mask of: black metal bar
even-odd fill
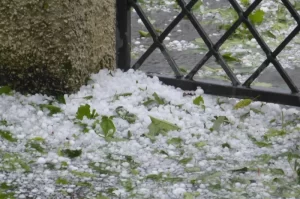
[[[196,90],[198,86],[204,90],[205,94],[209,94],[228,97],[243,98],[249,98],[254,99],[258,101],[270,102],[294,106],[300,106],[300,95],[296,94],[286,93],[279,90],[277,91],[273,89],[261,89],[257,88],[253,89],[242,86],[238,86],[234,87],[229,84],[219,84],[215,82],[203,81],[197,81],[182,79],[175,79],[171,77],[158,76],[163,83],[167,85],[171,85],[184,90]]]
[[[272,54],[273,57],[275,57],[279,55],[279,54],[299,32],[300,31],[300,27],[298,25],[288,36],[274,51]],[[250,77],[244,82],[243,86],[250,87],[250,86],[252,83],[261,73],[270,63],[270,60],[268,59],[266,59]]]
[[[239,18],[225,33],[215,44],[213,48],[217,50],[221,47],[221,46],[234,32],[240,25],[243,21],[243,18],[239,17]],[[206,62],[213,54],[214,53],[210,50],[197,64],[186,76],[186,79],[192,80],[194,76],[201,68]],[[262,0],[260,0],[252,3],[244,13],[244,17],[248,17],[253,10],[257,7]]]
[[[279,73],[285,82],[293,93],[298,93],[299,91],[297,87],[293,81],[289,76],[280,63],[273,55],[272,51],[271,50],[262,38],[258,32],[255,27],[250,21],[249,19],[245,17],[242,9],[239,4],[236,0],[228,0],[239,15],[239,17],[243,19],[243,21],[249,30],[260,46],[265,53],[267,57],[268,60],[272,63]],[[257,1],[259,0],[255,0]]]
[[[131,61],[131,15],[130,6],[127,1],[128,0],[117,0],[116,3],[116,67],[126,71],[130,69]]]
[[[164,45],[162,40],[160,40],[158,35],[155,29],[149,20],[141,7],[137,4],[135,0],[129,0],[133,8],[134,8],[141,19],[145,26],[149,32],[152,38],[155,45],[155,47],[159,47],[159,48],[167,61],[175,74],[177,78],[183,77],[182,76],[178,67],[175,61],[170,55],[165,45]],[[142,59],[139,59],[137,63],[135,64],[134,64],[133,68],[137,68],[140,67],[143,62],[149,57],[152,52],[153,54],[154,48],[153,50],[154,45],[152,45],[152,49],[148,51],[144,54]]]
[[[240,83],[238,79],[236,77],[231,69],[227,64],[222,56],[217,49],[214,49],[214,45],[205,31],[196,18],[191,12],[191,11],[186,8],[186,4],[182,0],[178,0],[179,5],[185,13],[198,33],[201,37],[209,49],[215,57],[217,61],[218,61],[225,72],[230,79],[233,85],[233,86],[240,85]]]

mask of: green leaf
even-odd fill
[[[199,10],[201,5],[203,4],[202,1],[203,0],[197,0],[199,1],[195,4],[194,5],[192,8],[192,12],[193,11]]]
[[[5,95],[10,95],[12,91],[12,89],[8,86],[2,86],[0,89],[0,95],[4,94]]]
[[[64,178],[59,177],[56,181],[56,184],[66,185],[69,184],[68,180]]]
[[[193,101],[193,104],[200,106],[201,106],[201,108],[205,110],[204,100],[202,96],[200,96],[196,97]]]
[[[86,96],[82,98],[88,100],[93,98],[93,96]]]
[[[237,173],[245,173],[249,170],[248,169],[247,167],[242,167],[244,168],[233,170],[232,171],[232,172]]]
[[[250,4],[249,0],[242,0],[240,1],[241,3],[244,7],[248,7]]]
[[[162,173],[158,174],[151,174],[146,176],[146,180],[147,179],[155,181],[159,181],[163,179],[162,174]]]
[[[190,162],[193,158],[191,157],[187,157],[189,158],[184,158],[180,160],[179,161],[180,164],[186,164]]]
[[[204,141],[201,141],[196,143],[195,142],[194,146],[199,149],[207,145],[208,144]]]
[[[134,189],[132,181],[128,180],[124,181],[121,181],[122,186],[124,187],[127,192],[130,192]]]
[[[151,34],[148,32],[140,30],[139,33],[141,38],[142,37],[151,37]]]
[[[17,199],[14,197],[15,193],[13,192],[7,193],[3,193],[0,189],[0,199]]]
[[[127,111],[124,107],[120,106],[116,108],[116,112],[118,116],[125,120],[129,122],[130,124],[135,123],[136,119],[137,121],[137,116]]]
[[[11,132],[7,131],[0,130],[0,137],[10,142],[17,142],[17,139],[12,136]]]
[[[93,109],[92,113],[90,110],[90,105],[88,104],[84,104],[86,105],[81,105],[78,109],[76,114],[76,118],[80,120],[82,120],[85,115],[88,119],[93,119],[97,117],[98,115],[99,117],[98,112],[97,114],[95,109]]]
[[[26,145],[26,147],[29,147],[36,150],[37,151],[41,153],[45,153],[45,149],[42,147],[40,143],[35,141],[36,142],[32,141],[29,141]]]
[[[270,147],[273,145],[270,143],[261,141],[257,141],[255,138],[250,135],[248,135],[249,138],[253,143],[259,147]]]
[[[189,73],[188,72],[188,70],[182,67],[179,68],[180,72],[181,72],[185,74]]]
[[[255,86],[269,88],[271,88],[273,85],[269,83],[261,82],[255,82],[251,85]]]
[[[199,167],[187,167],[183,169],[185,170],[185,172],[189,173],[200,172],[201,171]]]
[[[264,32],[261,34],[265,35],[270,38],[276,39],[276,35],[275,35],[269,30]]]
[[[71,173],[76,176],[81,177],[92,178],[97,176],[91,173],[85,172],[81,172],[73,170],[72,169]]]
[[[284,171],[282,169],[274,168],[270,168],[270,172],[274,175],[285,175]]]
[[[0,125],[8,126],[8,122],[5,120],[0,120]]]
[[[88,164],[89,167],[97,172],[101,174],[110,175],[119,175],[119,173],[114,171],[112,171],[105,169],[106,168],[96,163],[92,162]]]
[[[148,98],[144,103],[143,101],[143,105],[146,106],[147,106],[156,102],[155,100]]]
[[[184,195],[184,199],[194,199],[195,198],[193,194],[194,193],[186,192],[185,192]]]
[[[176,138],[172,138],[167,140],[167,144],[172,145],[178,146],[179,145],[182,143],[182,139],[178,137]]]
[[[100,125],[104,133],[104,136],[108,138],[113,138],[114,136],[115,131],[116,133],[116,128],[111,118],[106,116],[102,116],[102,119]]]
[[[264,18],[264,14],[265,14],[263,10],[256,10],[256,11],[250,14],[249,17],[250,21],[254,24],[261,24],[263,22]]]
[[[123,97],[132,96],[132,93],[122,93],[120,94],[116,94],[114,97],[115,100],[119,100],[120,97]]]
[[[102,193],[98,193],[100,194],[97,194],[95,199],[110,199],[107,197],[102,195]]]
[[[150,132],[146,135],[151,139],[155,139],[154,137],[159,135],[160,134],[166,135],[166,133],[173,130],[177,130],[178,131],[182,129],[180,128],[176,125],[163,120],[157,119],[159,118],[155,118],[151,116],[150,115],[151,123],[148,127],[149,131]]]
[[[80,156],[82,154],[82,150],[80,150],[82,149],[78,150],[64,149],[66,150],[61,150],[61,154],[64,156],[71,158],[75,158]]]
[[[48,109],[50,111],[48,115],[52,116],[52,115],[62,112],[62,110],[58,107],[51,105],[45,104],[41,104],[40,107],[42,109]]]
[[[155,91],[153,94],[153,95],[155,99],[156,102],[160,105],[164,105],[165,103],[165,102],[162,98],[161,99]]]
[[[295,1],[294,6],[295,9],[299,11],[300,9],[300,2],[299,1]]]
[[[59,103],[63,104],[67,104],[66,103],[64,96],[65,95],[58,95],[57,97],[56,95],[56,99]]]
[[[240,100],[234,107],[235,110],[246,107],[247,106],[251,104],[252,102],[252,100],[250,99],[242,99],[244,100]]]
[[[282,136],[284,136],[288,133],[284,130],[270,129],[269,129],[267,133],[263,136],[265,140],[267,140],[273,137]]]
[[[223,145],[222,143],[222,148],[225,148],[226,147],[230,149],[231,147],[228,143],[224,143]]]
[[[222,124],[226,121],[227,117],[225,116],[218,116],[216,120],[215,120],[213,125],[210,129],[210,131],[219,131]]]
[[[232,56],[232,53],[226,53],[221,56],[223,57],[225,61],[230,62],[241,62],[241,60],[237,58]]]

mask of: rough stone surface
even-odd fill
[[[102,68],[113,68],[115,56],[115,0],[9,0],[0,0],[0,85],[8,85],[17,90],[29,93],[41,93],[54,95],[65,93],[71,93],[79,89],[79,87],[85,83],[91,73],[97,72]]]

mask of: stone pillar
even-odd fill
[[[0,0],[0,86],[7,85],[18,91],[30,93],[40,93],[54,95],[65,93],[71,93],[77,91],[86,81],[91,73],[95,73],[104,68],[112,69],[115,65],[115,0],[4,0]]]

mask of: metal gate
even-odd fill
[[[194,90],[200,86],[206,94],[210,94],[222,96],[241,98],[250,98],[261,101],[277,103],[295,106],[300,106],[300,97],[299,90],[277,58],[279,54],[291,41],[300,31],[300,16],[289,0],[280,0],[287,9],[297,23],[296,27],[280,44],[274,51],[271,50],[249,19],[249,16],[263,0],[256,0],[244,11],[236,0],[228,0],[238,15],[238,18],[218,41],[213,43],[204,29],[191,10],[198,0],[191,0],[187,3],[183,0],[177,0],[177,4],[181,7],[181,11],[162,33],[158,33],[153,26],[140,5],[136,0],[117,0],[117,45],[117,67],[125,71],[131,69],[139,69],[146,59],[158,48],[168,62],[174,73],[174,77],[158,76],[161,81],[166,84],[175,86],[185,90]],[[246,81],[241,83],[233,72],[220,53],[219,50],[221,46],[235,31],[243,22],[266,55],[266,59]],[[188,18],[208,48],[209,50],[205,55],[188,74],[184,75],[180,72],[179,68],[167,49],[163,41],[174,28],[184,17]],[[153,40],[152,44],[140,58],[131,66],[131,8],[135,9],[136,12],[149,32]],[[212,55],[218,61],[230,80],[231,84],[207,81],[202,80],[198,81],[193,80],[195,75]],[[282,90],[252,87],[251,85],[256,78],[267,68],[270,63],[272,63],[285,82],[290,90],[286,91]]]

